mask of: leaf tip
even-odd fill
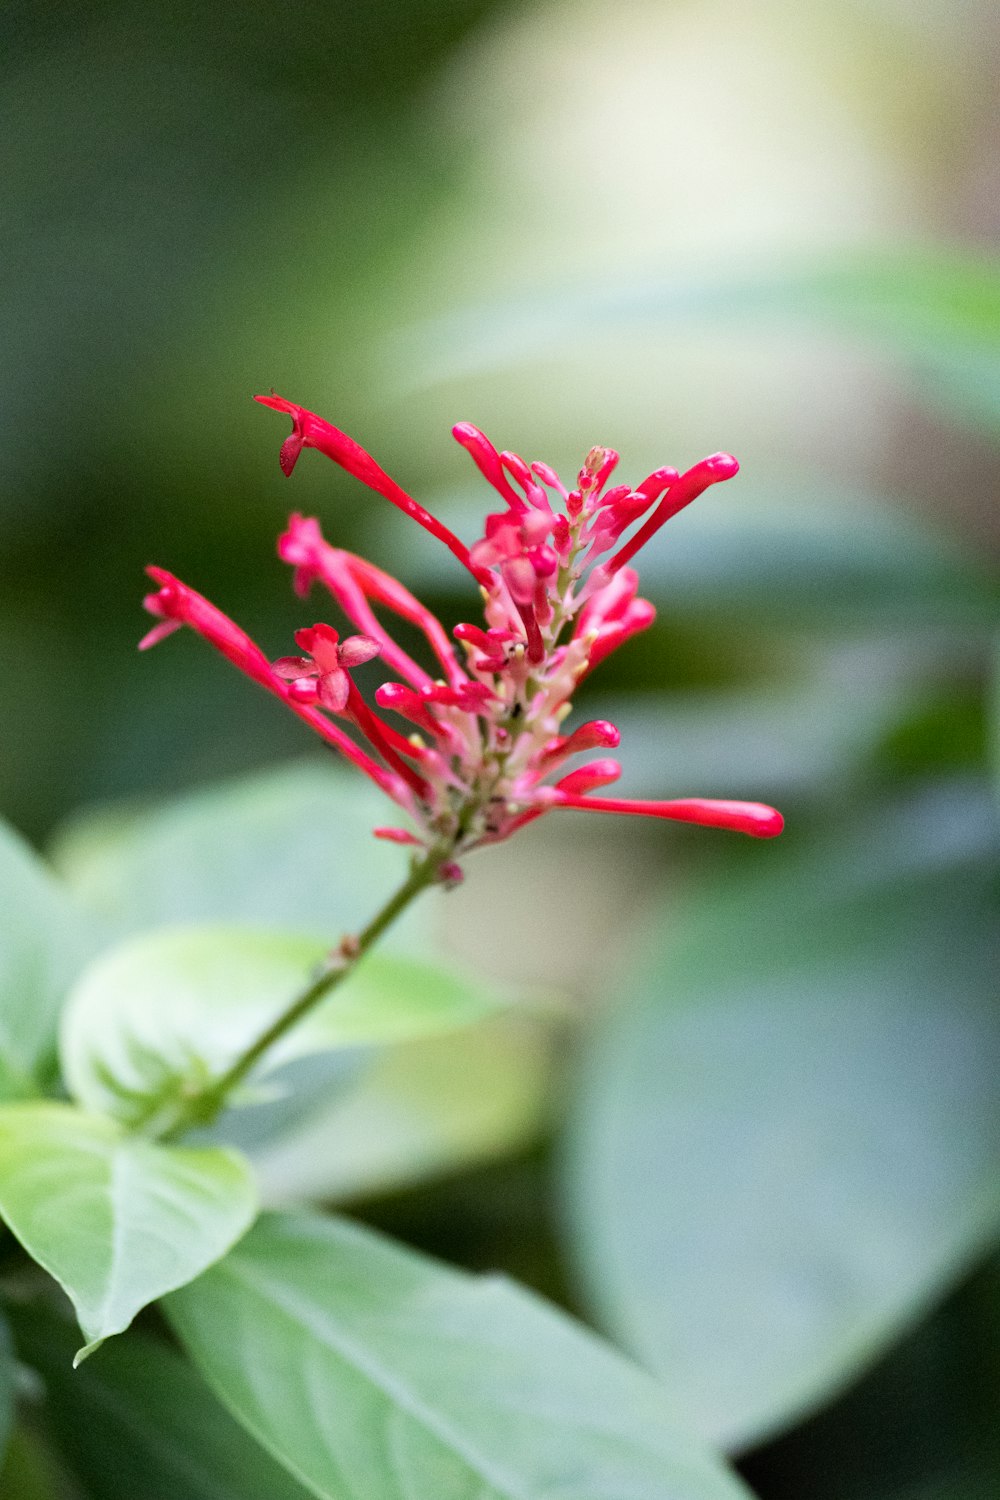
[[[105,1337],[101,1336],[92,1340],[80,1348],[75,1355],[73,1361],[73,1369],[75,1370],[101,1346],[105,1341]]]

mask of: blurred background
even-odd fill
[[[871,925],[851,1003],[948,971],[949,956],[976,949],[976,973],[933,989],[934,1014],[996,1003],[989,887],[995,824],[1000,329],[997,8],[983,0],[635,0],[387,0],[197,5],[167,0],[11,4],[0,19],[4,161],[0,547],[0,811],[40,843],[81,805],[152,799],[305,752],[302,728],[185,634],[141,659],[143,566],[157,561],[208,595],[277,656],[323,607],[295,602],[273,544],[290,508],[320,515],[326,534],[398,572],[450,622],[471,617],[464,577],[424,534],[312,453],[287,483],[276,463],[286,424],[248,399],[271,386],[350,430],[400,482],[471,540],[489,499],[448,427],[471,419],[503,446],[572,474],[594,443],[617,447],[625,479],[726,448],[743,472],[671,523],[645,555],[642,591],[658,605],[658,623],[588,684],[583,710],[619,722],[629,792],[744,796],[780,804],[789,820],[780,855],[718,838],[567,820],[485,860],[453,908],[452,946],[518,981],[561,980],[583,1001],[621,1000],[620,954],[656,943],[666,913],[707,880],[732,890],[752,936],[780,909],[794,937],[797,893],[844,901],[844,932],[821,941],[854,963],[858,914],[875,911],[885,881],[919,886],[919,906]],[[955,1386],[973,1367],[988,1410],[999,1389],[995,1273],[987,1267],[863,1389],[746,1461],[761,1494],[973,1500],[999,1492],[981,1423]],[[653,1313],[577,1290],[621,1258],[588,1222],[587,1202],[622,1175],[582,1125],[605,1106],[573,1083],[566,1212],[541,1207],[552,1157],[528,1156],[503,1181],[462,1183],[382,1210],[387,1226],[471,1263],[502,1261],[586,1311],[656,1366],[643,1332]],[[896,1332],[982,1256],[995,1222],[997,1100],[955,1052],[948,1091],[920,1099],[961,1157],[974,1136],[976,1212],[957,1244],[937,1248],[890,1322]],[[734,1416],[723,1388],[704,1430],[742,1452],[850,1383],[881,1352],[874,1336],[801,1391]],[[932,1028],[907,1041],[888,1026],[884,1057],[910,1059],[928,1087],[947,1039]],[[847,1063],[848,1087],[828,1125],[834,1142],[869,1108]],[[732,953],[728,971],[690,975],[686,995],[722,993],[743,970]],[[837,983],[807,969],[789,987],[836,1008]],[[915,1214],[949,1219],[954,1203],[916,1182]],[[874,1069],[871,1096],[891,1104],[905,1084]],[[556,892],[567,942],[553,944],[545,902]],[[585,1249],[553,1250],[557,1219]],[[925,1463],[913,1434],[944,1433]],[[780,1150],[800,1139],[794,1117],[783,1124]]]

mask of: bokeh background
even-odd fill
[[[584,708],[621,724],[626,788],[641,795],[719,794],[777,802],[788,815],[789,889],[825,893],[827,840],[843,838],[864,886],[888,847],[893,871],[944,872],[928,903],[940,915],[964,859],[987,864],[995,842],[1000,300],[996,253],[1000,192],[996,74],[1000,17],[988,0],[635,0],[373,0],[366,3],[10,3],[0,19],[3,174],[0,447],[0,810],[39,843],[81,805],[148,800],[303,753],[303,729],[185,634],[140,659],[142,567],[158,561],[206,593],[277,655],[320,608],[295,602],[273,544],[289,508],[319,514],[328,535],[398,571],[450,621],[471,616],[464,578],[396,513],[311,453],[287,483],[276,464],[284,424],[248,399],[270,385],[354,433],[396,478],[471,539],[488,499],[447,429],[468,418],[505,446],[571,473],[595,442],[619,448],[626,478],[723,448],[739,455],[743,473],[673,522],[649,550],[643,577],[659,622],[589,683]],[[560,981],[590,1005],[619,999],[622,953],[653,941],[658,881],[678,893],[716,876],[750,890],[776,867],[738,841],[572,820],[483,862],[453,908],[452,945],[519,981]],[[760,1493],[974,1500],[996,1493],[965,1397],[941,1417],[961,1371],[996,1394],[995,1275],[987,1268],[861,1392],[746,1462]],[[384,1207],[387,1225],[460,1259],[503,1262],[576,1304],[542,1201],[550,1159],[542,1152],[495,1178]],[[966,940],[949,917],[920,960],[926,973]],[[873,953],[904,952],[906,923],[869,934]],[[950,1434],[924,1465],[913,1440],[930,1422]],[[987,962],[976,993],[996,1000]]]

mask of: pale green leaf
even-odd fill
[[[38,1071],[48,1062],[54,1048],[57,1017],[67,986],[96,944],[95,935],[81,913],[75,910],[67,894],[28,845],[5,824],[0,823],[0,1099],[36,1092]]]
[[[539,1023],[510,1014],[447,1036],[428,1038],[385,1049],[303,1126],[254,1156],[263,1199],[270,1204],[341,1201],[392,1189],[520,1150],[537,1138],[548,1118],[552,1080],[552,1039]]]
[[[784,329],[787,334],[820,328],[832,337],[866,345],[879,359],[892,361],[921,395],[977,422],[1000,425],[1000,269],[996,256],[951,249],[894,249],[788,262],[762,271],[657,279],[639,275],[588,287],[569,284],[509,303],[464,309],[411,331],[397,352],[416,381],[450,379],[490,370],[516,368],[579,341],[584,330],[588,346],[638,325],[645,336],[719,324]]]
[[[399,848],[372,838],[371,827],[392,820],[387,800],[358,775],[329,762],[303,761],[197,790],[150,809],[101,811],[81,814],[60,833],[53,848],[53,861],[83,902],[122,932],[173,923],[217,921],[328,934],[329,945],[365,923],[405,875],[406,861]],[[408,913],[390,936],[390,943],[425,941],[436,899],[432,893]]]
[[[854,842],[824,842],[813,848],[751,851],[745,872],[683,911],[672,897],[643,970],[622,980],[624,1001],[592,1040],[575,1103],[567,1161],[572,1241],[600,1318],[664,1383],[696,1429],[729,1446],[744,1446],[813,1408],[870,1362],[1000,1232],[1000,1015],[995,1002],[1000,929],[988,878],[989,807],[981,801],[971,827],[961,798],[925,807],[911,824],[868,826]],[[979,840],[988,847],[985,861],[963,869],[958,852]]]
[[[1000,1260],[980,1268],[834,1403],[750,1462],[750,1471],[768,1497],[808,1495],[808,1500],[993,1500],[1000,1492]]]
[[[256,1211],[256,1191],[249,1166],[238,1154],[217,1148],[197,1149],[162,1146],[124,1132],[110,1120],[58,1103],[24,1103],[0,1107],[0,1216],[31,1256],[60,1283],[72,1301],[88,1344],[80,1357],[104,1339],[125,1329],[143,1306],[198,1275],[229,1248],[251,1225]]]
[[[307,1492],[232,1420],[188,1362],[168,1347],[136,1332],[107,1346],[96,1359],[72,1370],[73,1331],[53,1314],[36,1305],[18,1310],[14,1325],[21,1358],[43,1377],[49,1426],[72,1472],[81,1479],[91,1500],[261,1500],[306,1500]]]
[[[191,1355],[210,1383],[248,1429],[323,1500],[541,1500],[721,1500],[746,1495],[742,1486],[678,1425],[658,1384],[569,1318],[500,1277],[479,1278],[445,1267],[346,1222],[302,1214],[267,1216],[242,1246],[199,1282],[167,1300],[166,1311]]]
[[[90,965],[74,988],[63,1017],[60,1052],[67,1085],[80,1103],[134,1124],[164,1118],[210,1078],[222,1073],[315,978],[329,952],[329,943],[301,935],[226,926],[162,928],[129,939]],[[376,950],[269,1053],[262,1067],[269,1075],[293,1059],[324,1050],[398,1041],[464,1026],[496,1010],[502,1001],[488,986],[444,965]]]

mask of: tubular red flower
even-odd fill
[[[589,650],[588,673],[593,670],[613,652],[634,635],[648,628],[655,622],[656,614],[655,607],[647,600],[637,599],[632,601],[620,619],[608,622],[597,631]]]
[[[437,736],[440,727],[430,711],[426,701],[421,695],[401,683],[389,683],[381,685],[375,692],[375,701],[380,707],[396,712],[432,735]]]
[[[469,453],[480,472],[516,512],[528,509],[525,500],[514,490],[506,476],[500,455],[486,436],[470,422],[458,422],[452,429],[453,438]]]
[[[719,453],[700,461],[669,486],[664,497],[653,513],[642,526],[603,568],[610,575],[628,562],[650,539],[662,525],[714,484],[733,478],[740,468],[738,462],[731,454]]]
[[[610,758],[592,762],[573,771],[556,783],[555,788],[562,796],[571,796],[584,795],[597,788],[611,784],[620,779],[622,767],[618,761]]]
[[[781,833],[784,823],[782,815],[774,808],[760,803],[694,798],[665,801],[652,801],[570,795],[553,788],[550,805],[554,808],[565,808],[597,812],[644,816],[732,830],[763,838],[773,837]]]
[[[663,466],[654,471],[635,487],[635,492],[644,496],[650,504],[657,500],[664,490],[679,479],[679,471],[675,468],[668,466]]]
[[[396,506],[444,544],[478,581],[482,580],[471,560],[466,545],[395,482],[356,441],[315,414],[274,394],[258,395],[254,399],[266,406],[289,415],[293,423],[293,435],[282,445],[280,456],[282,471],[289,477],[303,447],[315,447],[353,476]]]
[[[146,573],[159,585],[157,591],[144,599],[144,606],[152,614],[175,628],[186,623],[243,672],[265,687],[272,688],[274,676],[269,659],[244,631],[199,593],[162,568],[149,566]],[[165,635],[162,625],[156,627],[144,637],[139,646],[140,650],[147,649]]]
[[[422,847],[422,841],[409,830],[397,827],[378,826],[372,829],[372,833],[375,838],[401,845]]]
[[[405,807],[412,806],[409,790],[396,774],[377,764],[352,739],[315,707],[300,700],[290,685],[274,668],[265,654],[239,626],[196,591],[162,568],[151,566],[146,571],[159,585],[158,590],[144,600],[145,608],[162,620],[190,627],[248,676],[286,703],[301,718],[360,770],[378,784],[388,795]],[[147,648],[162,636],[160,627],[156,627],[140,643],[140,649]]]
[[[350,553],[344,553],[353,577],[369,596],[421,630],[452,686],[460,686],[469,679],[459,664],[445,628],[433,613],[396,579],[367,560]]]
[[[548,498],[543,488],[537,481],[530,468],[520,456],[510,450],[506,450],[499,455],[504,469],[513,476],[524,492],[525,500],[531,505],[544,510],[549,510]]]
[[[295,566],[295,587],[298,594],[308,593],[313,582],[321,581],[351,622],[366,634],[379,642],[382,655],[388,666],[402,674],[416,687],[430,680],[430,676],[395,641],[370,608],[366,594],[351,571],[350,555],[329,545],[323,539],[317,522],[295,514],[290,518],[289,529],[279,538],[278,551],[281,558]]]
[[[369,709],[354,683],[348,678],[347,710],[356,725],[402,780],[421,798],[426,798],[429,790],[426,782],[403,757],[402,752],[410,748],[404,740]]]
[[[541,774],[547,774],[557,769],[569,756],[589,750],[600,748],[616,748],[620,742],[620,732],[610,721],[596,720],[582,724],[568,736],[555,738],[548,743],[539,756],[536,763]]]

